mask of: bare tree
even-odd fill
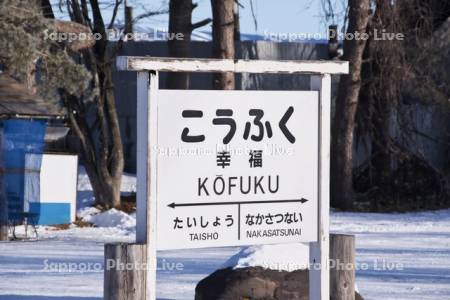
[[[193,24],[192,21],[192,11],[198,6],[190,0],[171,0],[169,4],[169,32],[168,49],[170,57],[182,57],[186,58],[191,57],[191,37],[192,31],[210,23],[211,19],[209,18]],[[168,73],[167,86],[170,89],[189,89],[189,73]]]
[[[111,7],[112,11],[110,21],[106,23],[98,0],[79,0],[75,1],[65,0],[69,15],[72,21],[88,27],[94,35],[100,36],[93,47],[80,51],[78,55],[81,62],[91,74],[92,79],[90,83],[91,90],[95,91],[95,95],[91,100],[69,94],[62,91],[63,98],[72,127],[80,141],[81,151],[89,178],[95,195],[96,203],[106,208],[120,206],[120,188],[124,164],[123,149],[117,112],[112,73],[119,44],[114,47],[110,45],[107,35],[107,30],[113,29],[119,8],[123,4],[123,0],[114,0]],[[160,11],[148,11],[136,17],[132,22],[151,16],[167,12],[162,10]]]
[[[365,39],[357,38],[352,39],[346,39],[344,42],[344,52],[343,59],[350,62],[350,74],[341,77],[338,95],[336,102],[336,110],[334,120],[332,142],[331,175],[331,198],[333,206],[343,209],[351,209],[353,205],[353,141],[353,135],[355,127],[355,117],[358,105],[358,98],[361,86],[361,74],[362,58],[366,43]],[[365,33],[369,20],[370,0],[348,0],[348,22],[347,33],[356,34],[360,34]]]
[[[418,134],[413,116],[407,112],[416,105],[404,105],[417,103],[436,105],[448,104],[446,92],[442,82],[448,82],[448,71],[442,71],[449,67],[445,60],[445,48],[446,38],[433,38],[435,31],[450,15],[450,3],[431,0],[398,0],[394,2],[387,0],[374,0],[372,6],[375,10],[371,22],[370,36],[365,51],[360,99],[361,104],[358,109],[358,135],[370,137],[371,151],[369,159],[357,169],[354,178],[357,190],[370,202],[373,209],[437,208],[441,199],[445,198],[445,182],[443,174],[429,163],[426,158],[418,153],[414,146]],[[374,31],[380,32],[401,33],[407,38],[390,40],[374,39]],[[399,129],[394,134],[392,127]]]
[[[213,20],[213,57],[223,59],[235,59],[234,29],[234,24],[235,20],[234,15],[234,0],[211,0]],[[214,75],[214,80],[213,82],[214,88],[219,89],[231,90],[235,88],[235,80],[234,73],[230,72],[225,73],[219,73]]]
[[[67,7],[72,21],[89,27],[94,34],[99,34],[102,38],[96,41],[95,46],[81,52],[81,58],[92,77],[91,86],[98,92],[92,101],[87,101],[81,97],[63,93],[64,100],[72,127],[79,139],[87,173],[94,191],[96,203],[107,208],[120,206],[120,189],[124,162],[121,136],[115,102],[114,89],[112,77],[112,66],[114,62],[114,54],[108,51],[107,29],[112,29],[118,9],[123,0],[116,0],[113,9],[113,13],[109,25],[105,24],[101,9],[97,0],[82,0],[78,1],[67,1]]]
[[[349,24],[347,32],[354,33],[355,29],[350,28],[355,20],[354,8],[368,7],[372,10],[368,14],[368,21],[365,27],[367,43],[360,43],[355,40],[344,42],[345,54],[344,59],[351,62],[351,75],[344,78],[340,84],[333,130],[332,157],[332,201],[334,206],[351,210],[354,197],[353,188],[376,210],[383,208],[394,209],[411,208],[410,200],[414,198],[416,207],[437,207],[436,203],[448,195],[448,180],[423,157],[415,151],[413,145],[418,133],[412,116],[405,112],[405,102],[420,102],[424,99],[438,105],[445,102],[448,108],[448,97],[443,84],[448,76],[445,51],[447,43],[445,35],[436,39],[435,32],[450,17],[450,2],[435,0],[372,0],[368,1],[347,1]],[[360,166],[353,168],[354,159],[353,154],[354,142],[370,145],[369,158]],[[336,8],[331,0],[321,0],[327,21],[334,20]],[[406,39],[374,39],[374,32],[402,33]],[[402,199],[408,199],[406,203],[400,203]],[[358,24],[366,23],[365,19]],[[442,144],[446,141],[437,141]],[[352,44],[353,49],[348,50]]]

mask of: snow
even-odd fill
[[[90,218],[94,215],[98,214],[102,211],[101,210],[95,207],[87,206],[85,207],[83,207],[77,210],[77,217],[87,222],[89,222]]]
[[[93,197],[89,182],[82,167],[78,182],[78,218],[93,223],[95,227],[78,227],[73,225],[65,230],[58,230],[54,227],[42,226],[38,228],[40,238],[36,241],[21,241],[0,243],[0,300],[55,300],[60,299],[81,300],[102,299],[103,289],[103,259],[104,243],[135,242],[135,214],[129,215],[115,209],[104,212],[92,207]],[[357,283],[359,290],[365,299],[403,300],[418,299],[425,300],[450,299],[450,210],[401,214],[379,214],[331,212],[331,231],[356,235]],[[294,270],[308,263],[308,247],[302,244],[253,246],[244,248],[231,247],[158,252],[157,294],[159,299],[193,299],[197,282],[219,268],[226,267],[240,268],[250,266],[260,266],[283,270]],[[136,188],[134,176],[125,174],[121,189],[127,193],[134,192]],[[18,227],[19,234],[24,232],[24,227]]]
[[[93,224],[93,225],[97,227],[111,227],[120,229],[125,230],[135,231],[136,223],[136,218],[134,213],[130,215],[114,208],[111,209],[104,212],[98,213],[91,215],[86,215],[82,220]]]
[[[222,268],[230,267],[236,269],[240,268],[262,266],[260,267],[283,271],[293,271],[299,269],[305,269],[308,267],[309,259],[309,249],[307,245],[298,243],[300,244],[287,244],[251,246],[243,248],[236,254],[227,260],[222,266]]]

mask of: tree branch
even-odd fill
[[[207,25],[212,22],[212,19],[211,18],[207,18],[203,20],[195,23],[191,24],[191,30],[194,30]]]
[[[92,23],[89,17],[89,12],[86,0],[81,0],[81,3],[82,13],[84,17],[85,21],[91,30],[92,32],[93,30]]]
[[[152,11],[144,13],[140,15],[133,19],[133,23],[135,23],[140,20],[145,18],[154,16],[158,15],[167,14],[169,11],[167,9],[163,9],[163,10],[156,11]]]
[[[112,29],[117,15],[118,9],[120,5],[121,3],[122,5],[123,0],[116,0],[115,3],[112,16],[109,24],[108,29]]]
[[[250,5],[252,17],[254,22],[255,30],[256,32],[257,30],[258,24],[256,15],[253,3],[253,0],[250,0]]]
[[[48,18],[53,19],[55,18],[52,7],[50,1],[51,0],[41,0],[40,3],[41,3],[41,7],[44,17]]]
[[[234,2],[241,8],[245,8],[240,2],[239,0],[235,0]]]

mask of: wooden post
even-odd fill
[[[319,91],[319,154],[318,171],[319,169],[318,180],[319,185],[318,192],[319,209],[318,216],[319,223],[318,232],[318,241],[314,243],[309,243],[310,265],[314,267],[310,269],[309,276],[309,300],[326,300],[330,299],[328,262],[329,258],[329,200],[330,195],[329,188],[330,180],[329,176],[330,164],[330,134],[331,102],[331,77],[328,73],[318,76],[312,76],[310,86],[312,91]]]
[[[124,33],[127,34],[132,34],[133,32],[133,8],[130,6],[125,6],[125,24]]]
[[[105,244],[104,284],[104,300],[139,300],[146,299],[146,263],[147,256],[146,249],[146,245],[142,244],[127,244]]]
[[[146,278],[147,296],[141,299],[151,300],[156,299],[156,225],[156,174],[157,149],[152,146],[157,146],[157,105],[156,101],[158,86],[158,72],[152,71],[137,72],[137,156],[138,160],[137,169],[137,215],[136,242],[147,245],[147,274]]]
[[[319,108],[320,112],[319,129],[318,194],[319,207],[318,216],[318,233],[317,242],[310,243],[310,264],[320,264],[320,268],[310,270],[309,283],[309,300],[330,300],[330,273],[328,268],[329,252],[329,233],[330,133],[331,74],[348,74],[349,62],[339,61],[274,61],[252,60],[214,59],[192,59],[141,57],[117,57],[117,70],[138,71],[137,80],[138,111],[137,116],[138,138],[137,195],[137,232],[136,237],[138,242],[147,243],[147,300],[155,300],[156,271],[156,180],[157,150],[149,145],[157,147],[157,105],[156,101],[158,90],[158,71],[167,72],[204,72],[261,73],[294,74],[300,73],[313,75],[311,82],[311,90],[319,92]]]
[[[338,39],[338,29],[337,25],[330,25],[328,31],[328,53],[329,59],[333,59],[337,57],[338,55],[338,48],[339,44]]]
[[[137,217],[136,240],[138,244],[105,244],[104,300],[156,300],[156,270],[157,266],[156,253],[156,185],[150,183],[156,180],[156,167],[150,168],[156,165],[156,151],[151,143],[156,143],[157,131],[157,116],[156,95],[158,88],[158,72],[152,71],[137,72],[137,134],[138,138],[137,151],[138,162],[137,167]],[[127,267],[127,263],[133,267],[131,269]]]
[[[331,300],[355,300],[355,237],[351,235],[337,234],[332,234],[330,237],[330,291]]]

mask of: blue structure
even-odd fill
[[[30,212],[35,213],[37,216],[36,221],[36,225],[45,225],[66,224],[71,223],[70,216],[71,207],[69,203],[45,203],[35,202],[30,204]]]
[[[3,241],[8,239],[8,226],[21,224],[26,220],[27,224],[39,222],[42,209],[31,203],[40,203],[40,174],[42,155],[44,148],[48,120],[61,118],[65,116],[55,103],[42,99],[26,86],[7,74],[0,72],[0,193],[0,237]],[[33,161],[26,161],[29,155],[33,155]]]
[[[29,202],[29,211],[38,215],[37,224],[42,225],[67,224],[75,221],[76,199],[76,187],[78,171],[78,158],[76,155],[62,154],[48,154],[44,153],[43,155],[33,154],[26,154],[25,159],[25,169],[35,169],[40,162],[40,169],[39,178],[35,179],[35,172],[25,172],[25,203]],[[34,195],[38,190],[40,193],[40,197]]]
[[[6,196],[8,205],[8,218],[11,223],[16,224],[20,224],[24,218],[34,218],[33,222],[39,222],[40,209],[34,206],[30,206],[30,202],[39,202],[40,190],[39,192],[40,170],[43,150],[45,145],[44,140],[47,125],[47,121],[39,120],[7,119],[0,122],[3,129],[3,145],[2,152],[4,169],[3,174],[4,192]],[[32,153],[34,159],[25,163],[25,156]]]

